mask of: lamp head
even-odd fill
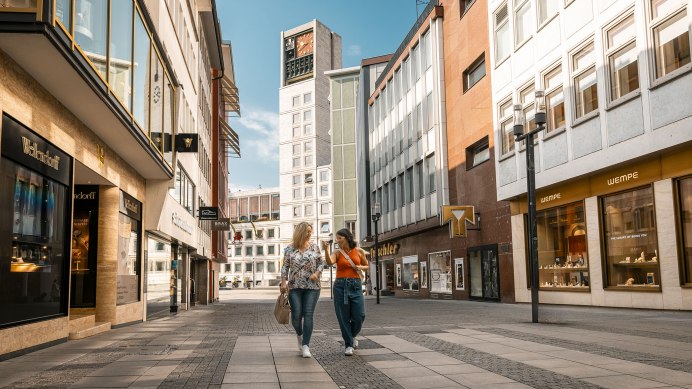
[[[380,207],[380,203],[379,202],[375,202],[372,207],[371,212],[371,213],[374,218],[379,218],[381,215]]]
[[[515,137],[521,137],[524,133],[525,116],[522,105],[516,104],[514,107],[514,113],[513,118],[514,122],[513,133]]]
[[[543,90],[536,90],[535,95],[535,121],[538,126],[546,124],[546,100],[545,95]]]

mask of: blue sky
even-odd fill
[[[319,20],[342,37],[343,53],[343,67],[358,66],[362,59],[394,52],[415,22],[417,10],[422,11],[424,6],[416,6],[417,0],[269,0],[265,1],[217,0],[217,10],[221,25],[223,39],[231,41],[233,51],[235,75],[240,97],[241,117],[232,119],[231,126],[240,136],[242,158],[230,160],[230,182],[231,190],[274,187],[279,185],[278,162],[278,95],[280,70],[280,32],[303,24],[314,19]]]

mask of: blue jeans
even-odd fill
[[[353,347],[354,339],[360,331],[365,318],[365,310],[361,280],[354,278],[337,278],[333,286],[333,292],[335,311],[340,328],[345,347]]]
[[[313,322],[314,312],[320,293],[320,289],[298,289],[290,289],[288,296],[291,308],[291,323],[295,330],[296,334],[303,337],[302,345],[309,345],[313,329]]]

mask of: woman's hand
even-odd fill
[[[280,293],[282,293],[282,294],[287,292],[287,288],[286,281],[284,280],[282,280],[280,286]]]
[[[317,272],[310,275],[309,280],[313,281],[314,282],[318,282],[319,280],[319,276]]]

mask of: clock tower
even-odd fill
[[[333,224],[331,213],[332,194],[331,181],[331,149],[329,99],[329,79],[324,72],[341,68],[341,37],[316,19],[305,24],[281,33],[280,131],[280,199],[281,241],[285,245],[290,242],[294,225],[304,221],[313,225],[313,239],[328,240]]]

